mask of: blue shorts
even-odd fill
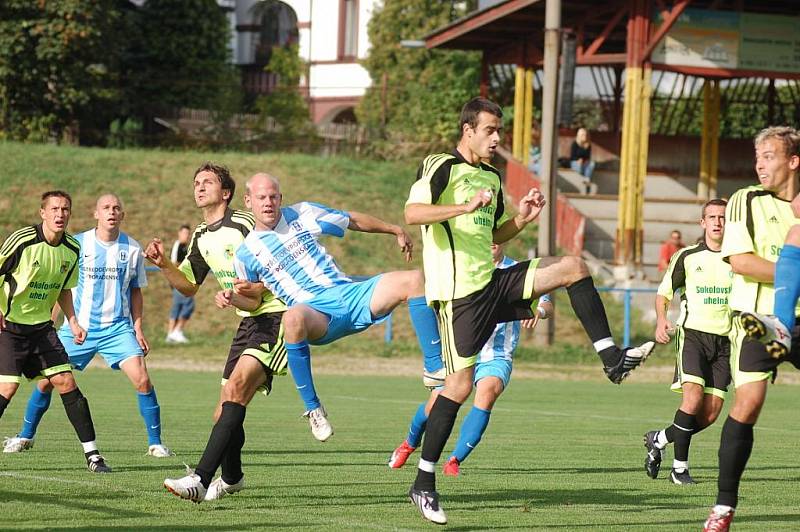
[[[132,325],[128,322],[121,322],[97,331],[88,331],[86,339],[83,344],[77,346],[74,342],[74,336],[68,328],[59,328],[58,335],[66,350],[71,364],[75,369],[82,371],[89,364],[96,354],[100,354],[112,369],[118,370],[120,363],[129,358],[136,356],[143,357],[143,352],[136,338]]]
[[[171,320],[183,319],[188,320],[191,316],[195,308],[195,304],[194,297],[186,297],[177,290],[173,289],[172,305],[169,316]]]
[[[329,317],[328,329],[324,336],[308,343],[315,345],[324,345],[346,336],[354,334],[364,330],[374,324],[384,321],[389,315],[373,318],[370,309],[370,302],[375,288],[382,275],[378,275],[364,281],[338,285],[327,289],[324,293],[317,296],[310,300],[302,303]]]
[[[513,362],[512,360],[494,358],[496,359],[484,362],[477,362],[475,368],[473,382],[477,385],[478,381],[486,377],[498,377],[503,383],[503,388],[507,387],[511,377]]]

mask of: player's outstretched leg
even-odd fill
[[[414,328],[423,357],[424,364],[423,383],[427,388],[434,388],[444,385],[445,370],[441,355],[441,341],[436,316],[434,312],[428,305],[424,295],[408,298],[408,306],[412,324]],[[424,282],[420,281],[419,290],[424,290]]]
[[[50,376],[51,382],[59,393],[66,413],[82,445],[87,462],[87,466],[90,471],[98,473],[110,473],[111,469],[105,462],[97,447],[95,431],[89,408],[88,402],[76,385],[71,371]]]
[[[775,277],[774,281],[775,293],[774,312],[779,321],[791,332],[795,324],[795,311],[800,293],[800,276],[796,274],[800,269],[800,225],[794,225],[787,235],[786,242],[781,250],[775,269]]]
[[[21,452],[33,448],[36,431],[43,416],[49,408],[52,396],[52,386],[46,379],[42,379],[34,388],[27,404],[23,419],[23,423],[20,432],[14,437],[6,438],[4,442],[3,453],[10,453]]]

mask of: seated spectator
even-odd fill
[[[571,145],[570,152],[570,167],[576,172],[584,177],[585,192],[588,194],[591,189],[591,181],[595,166],[595,162],[591,160],[591,143],[589,133],[585,128],[578,128],[575,139]]]

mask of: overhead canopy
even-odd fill
[[[713,11],[723,14],[756,14],[792,17],[800,24],[798,0],[651,0],[649,9],[658,19],[647,40],[642,41],[639,46],[631,47],[627,41],[633,33],[631,27],[636,0],[613,0],[602,3],[592,0],[562,0],[562,27],[573,32],[577,40],[577,65],[625,65],[633,48],[638,50],[642,60],[650,60],[657,45],[679,17],[687,8]],[[504,63],[532,67],[541,65],[545,6],[545,0],[507,0],[473,13],[437,30],[425,37],[426,47],[484,51],[484,61],[493,64]],[[758,68],[676,65],[665,62],[654,64],[654,68],[710,77],[731,77],[758,76],[782,79],[800,78],[800,72],[783,70],[758,70],[764,65],[759,63]],[[794,39],[794,30],[785,38]],[[800,37],[795,44],[800,46]]]

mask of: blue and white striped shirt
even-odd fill
[[[478,356],[477,362],[488,362],[496,359],[509,360],[513,360],[513,354],[519,342],[521,329],[520,321],[512,321],[498,324],[490,337],[484,345]],[[502,261],[496,267],[500,269],[505,269],[518,263],[509,257],[504,257]],[[539,302],[551,301],[548,293],[540,297]]]
[[[77,287],[72,289],[73,300],[76,316],[81,327],[88,331],[106,327],[121,322],[131,320],[130,296],[131,288],[141,288],[147,285],[144,260],[140,244],[121,231],[117,240],[113,242],[104,242],[96,238],[95,228],[75,236],[80,244],[79,275]],[[66,321],[63,326],[68,328]]]
[[[331,287],[352,282],[337,266],[334,260],[317,240],[319,236],[328,235],[343,237],[350,221],[348,213],[309,202],[302,202],[281,209],[281,217],[274,229],[267,231],[251,231],[237,250],[234,263],[238,277],[249,281],[262,283],[289,307],[309,300]]]

